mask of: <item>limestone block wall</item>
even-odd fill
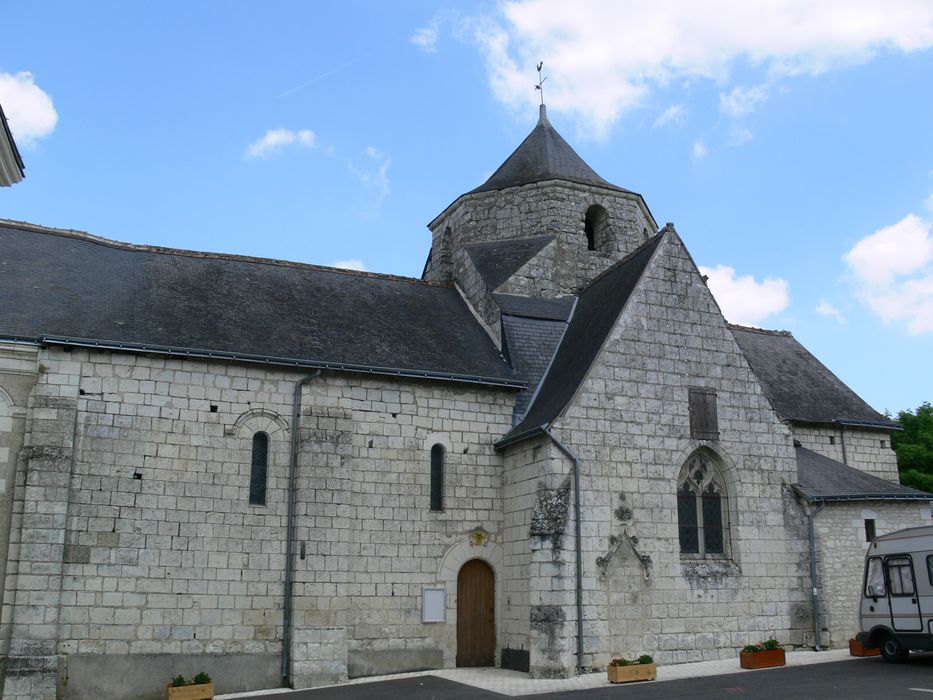
[[[207,672],[215,655],[242,654],[259,679],[274,676],[281,648],[287,469],[293,385],[302,374],[260,367],[83,350],[42,349],[39,380],[31,398],[26,444],[18,480],[9,571],[6,580],[2,629],[13,657],[47,685],[56,672],[55,655],[75,666],[84,656],[137,658],[143,666],[167,655],[203,658]],[[345,628],[346,642],[319,644],[312,634],[299,639],[302,673],[321,666],[320,683],[334,677],[336,654],[344,643],[349,673],[376,665],[393,671],[454,663],[456,626],[421,623],[421,588],[438,584],[444,554],[465,541],[471,528],[483,527],[495,544],[502,540],[501,461],[491,444],[511,427],[512,391],[466,385],[326,373],[305,386],[300,435],[294,629]],[[267,432],[270,446],[266,505],[248,504],[252,435]],[[440,442],[446,449],[445,510],[429,511],[430,449]],[[326,659],[307,658],[316,649],[326,649]],[[448,604],[455,603],[456,581],[448,589]],[[7,680],[6,697],[17,697]]]
[[[891,446],[891,432],[886,430],[863,428],[806,424],[794,423],[793,428],[794,438],[800,442],[802,446],[837,461],[846,463],[850,466],[895,483],[899,483],[896,454]]]
[[[861,594],[864,557],[869,545],[865,535],[865,519],[874,519],[876,535],[880,535],[905,528],[931,524],[930,504],[926,503],[908,502],[876,502],[830,503],[815,518],[815,528],[818,545],[822,600],[827,626],[823,641],[824,645],[843,648],[849,639],[858,632],[858,607]],[[917,571],[918,576],[925,573]]]
[[[485,281],[476,268],[472,260],[463,248],[459,248],[453,256],[456,272],[454,278],[459,288],[474,314],[478,318],[497,347],[501,349],[502,344],[499,306],[491,296],[495,290],[489,289]]]
[[[498,191],[464,195],[430,225],[432,233],[432,255],[424,277],[428,280],[446,282],[452,278],[451,260],[458,249],[465,243],[513,240],[545,235],[557,235],[586,253],[584,222],[586,210],[594,204],[603,207],[608,215],[608,232],[599,252],[618,260],[655,233],[656,227],[639,195],[561,181],[547,181]]]
[[[37,351],[29,346],[0,344],[0,608],[2,608],[3,596],[2,582],[5,576],[7,562],[15,477],[16,461],[22,447],[25,434],[26,410],[30,390],[36,379],[37,371]],[[3,662],[5,655],[0,651],[0,689],[2,689]],[[5,642],[0,638],[0,649],[5,648]]]
[[[661,664],[733,657],[738,647],[773,636],[785,643],[800,644],[809,611],[805,520],[788,487],[796,480],[796,466],[789,427],[776,416],[678,236],[670,232],[660,245],[594,367],[563,416],[556,421],[555,431],[581,458],[584,555],[585,665],[602,665],[613,655],[653,654]],[[727,556],[700,557],[680,554],[677,514],[677,479],[684,461],[700,447],[717,463],[727,486]],[[716,389],[720,440],[701,443],[690,438],[687,388],[694,386]],[[637,611],[617,610],[631,603]]]

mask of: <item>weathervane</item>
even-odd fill
[[[547,76],[542,78],[542,74],[543,60],[537,64],[537,71],[539,75],[539,81],[537,85],[535,85],[535,89],[540,92],[541,103],[542,107],[544,105],[543,92],[543,83],[547,80]]]

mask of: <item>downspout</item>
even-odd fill
[[[848,465],[847,457],[846,434],[846,427],[843,423],[841,426],[841,437],[842,459],[843,464]]]
[[[292,595],[294,571],[294,547],[295,533],[296,487],[302,390],[303,386],[321,374],[321,370],[317,370],[309,375],[297,381],[294,386],[289,468],[287,494],[286,545],[284,595],[283,602],[283,642],[281,675],[285,686],[289,686],[290,647],[292,620]]]
[[[821,503],[817,509],[812,511],[807,511],[809,534],[810,556],[811,593],[813,612],[813,616],[815,636],[815,651],[821,651],[821,634],[820,613],[821,601],[817,577],[816,554],[816,543],[814,521],[816,516],[825,508],[825,504]]]
[[[581,516],[580,481],[580,461],[573,451],[564,444],[546,428],[542,430],[551,440],[573,463],[574,487],[575,535],[576,579],[575,591],[576,595],[577,627],[577,660],[576,667],[578,674],[582,672],[583,664],[583,607],[582,592],[583,580]]]

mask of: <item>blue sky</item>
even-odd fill
[[[805,0],[607,3],[542,0],[465,4],[435,2],[247,3],[215,2],[106,3],[7,3],[0,73],[0,97],[27,166],[25,181],[0,193],[0,217],[81,230],[127,242],[263,256],[419,277],[430,243],[426,224],[458,195],[482,183],[531,130],[537,117],[535,62],[543,60],[550,120],[602,177],[643,194],[659,223],[674,221],[730,321],[788,330],[877,409],[898,411],[933,399],[933,45],[933,4],[927,0]]]

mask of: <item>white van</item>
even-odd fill
[[[905,662],[910,650],[933,650],[933,525],[901,530],[876,537],[871,543],[867,552],[859,615],[859,639],[864,645],[872,648],[879,647],[885,660],[891,662]]]

